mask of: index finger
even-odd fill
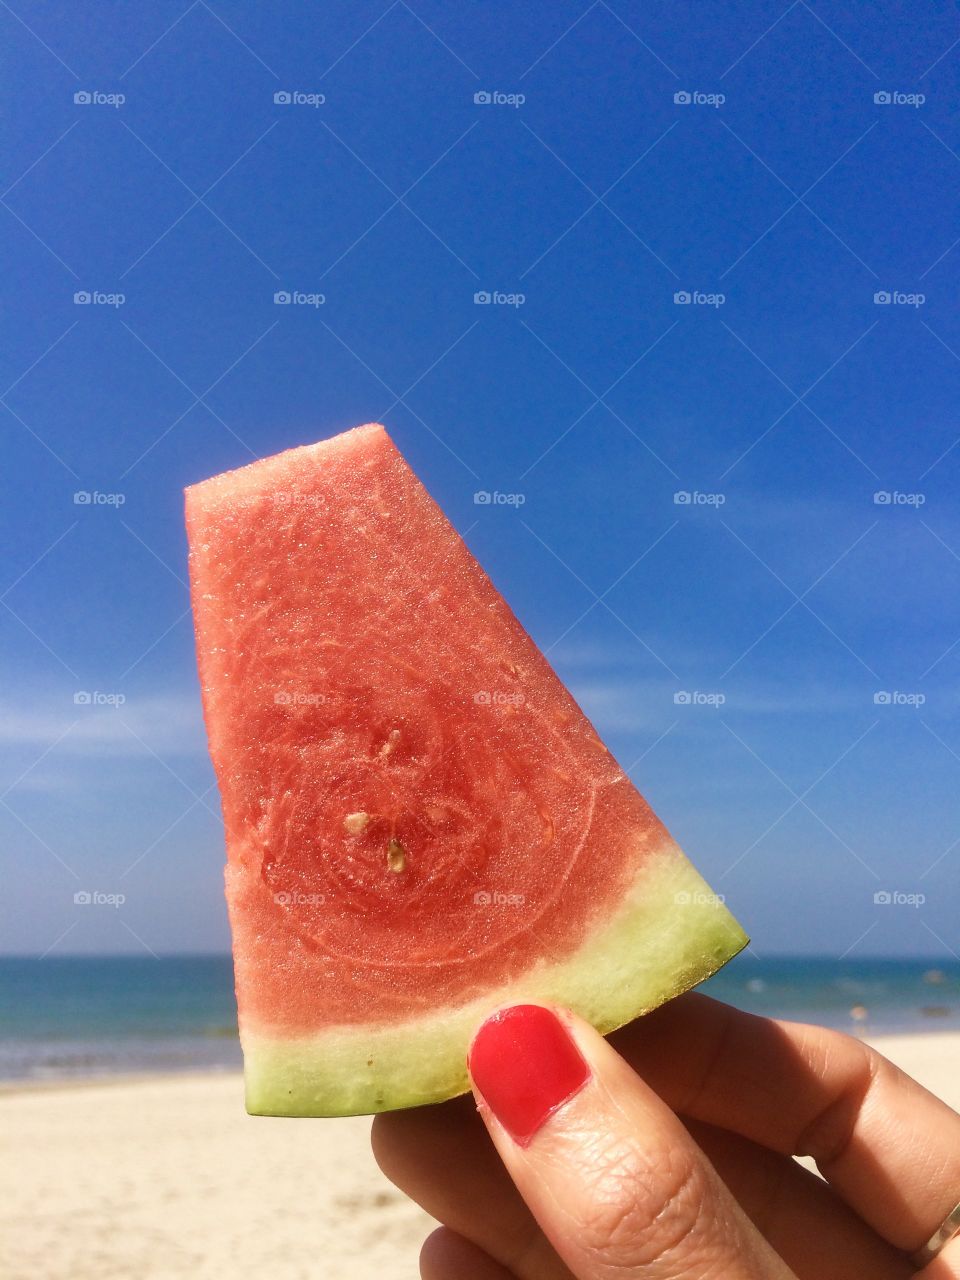
[[[783,1154],[813,1156],[822,1174],[849,1205],[892,1245],[910,1252],[919,1249],[960,1199],[960,1116],[870,1047],[844,1034],[817,1027],[756,1017],[694,993],[673,1001],[611,1036],[616,1047],[669,1105],[682,1114],[731,1130]]]
[[[727,1280],[797,1280],[795,1275],[742,1209],[676,1115],[591,1026],[570,1013],[538,1005],[512,1005],[487,1017],[472,1041],[467,1061],[479,1111],[508,1173],[548,1239],[571,1272],[582,1280],[610,1280],[614,1276],[654,1280],[683,1280],[722,1275]]]

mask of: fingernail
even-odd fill
[[[551,1010],[536,1005],[518,1005],[497,1011],[482,1024],[473,1041],[468,1056],[468,1066],[475,1085],[498,1121],[520,1146],[526,1146],[549,1117],[579,1091],[590,1076],[589,1068],[566,1028]]]

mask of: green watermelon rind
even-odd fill
[[[656,853],[645,852],[632,885],[615,914],[605,919],[576,952],[559,962],[539,964],[521,978],[453,1010],[439,1008],[424,1016],[392,1024],[332,1026],[306,1037],[280,1037],[240,1025],[245,1064],[246,1108],[251,1115],[303,1117],[360,1115],[439,1102],[469,1091],[465,1056],[472,1035],[485,1016],[500,1006],[521,1002],[552,1004],[572,1009],[606,1034],[705,980],[747,945],[749,938],[724,904],[673,841],[665,840]]]

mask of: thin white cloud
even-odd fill
[[[165,757],[201,754],[207,751],[198,697],[179,693],[129,694],[119,705],[101,700],[107,695],[92,689],[83,691],[91,701],[74,702],[74,693],[44,694],[0,703],[0,745],[12,753],[18,748],[35,750],[38,754],[49,749],[50,756],[82,756],[92,760],[148,757],[153,753]]]

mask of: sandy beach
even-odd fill
[[[0,1269],[7,1280],[177,1280],[234,1280],[267,1276],[273,1280],[416,1280],[418,1247],[433,1221],[393,1189],[377,1170],[368,1146],[369,1118],[311,1121],[254,1119],[244,1114],[239,1074],[150,1078],[8,1091],[0,1095],[3,1146],[0,1225],[4,1253]],[[960,1109],[960,1032],[876,1038],[876,1047],[956,1108]]]

